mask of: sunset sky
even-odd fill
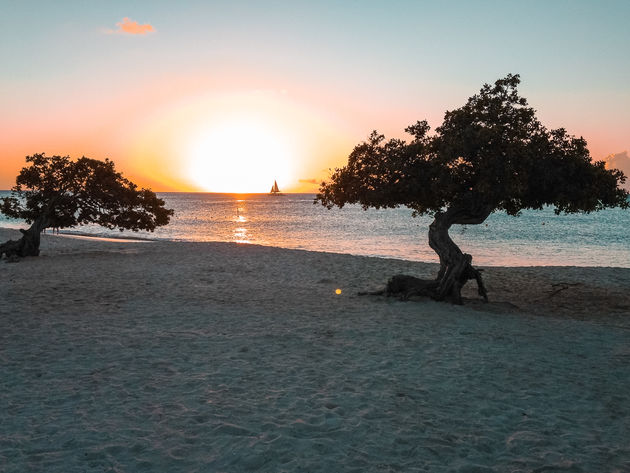
[[[445,110],[459,107],[485,83],[515,72],[522,76],[521,92],[537,110],[542,123],[551,128],[564,127],[572,134],[586,137],[594,159],[615,155],[620,166],[627,165],[630,146],[630,1],[329,1],[166,1],[40,2],[0,0],[0,189],[11,188],[27,154],[40,153],[112,159],[127,178],[158,191],[267,192],[276,178],[282,190],[312,192],[330,169],[344,164],[351,149],[375,128],[389,136],[401,136],[405,126],[425,117],[434,128],[440,124]]]

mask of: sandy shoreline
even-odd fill
[[[356,296],[357,291],[377,289],[393,274],[433,275],[437,266],[423,263],[225,243],[102,241],[43,235],[42,256],[13,263],[0,261],[0,471],[498,471],[630,471],[630,268],[488,268],[485,273],[491,304],[473,302],[460,308],[428,301],[404,303],[390,298]],[[0,228],[1,242],[18,233]]]

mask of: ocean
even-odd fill
[[[358,204],[328,210],[319,204],[313,205],[314,194],[288,194],[281,196],[271,196],[264,194],[158,193],[176,213],[170,224],[151,233],[110,230],[95,226],[86,226],[63,230],[62,233],[94,235],[104,237],[131,237],[180,241],[218,241],[275,246],[287,248],[402,259],[415,261],[438,262],[437,255],[428,247],[427,234],[431,217],[414,217],[408,208],[363,210]],[[630,211],[611,209],[589,214],[555,215],[551,207],[540,211],[526,211],[519,217],[511,217],[502,212],[493,213],[483,225],[452,226],[451,237],[462,249],[473,256],[473,264],[485,266],[595,266],[630,267]],[[18,228],[24,226],[23,222],[8,219],[0,213],[0,226]],[[0,197],[10,194],[0,191]]]

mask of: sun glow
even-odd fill
[[[292,179],[292,158],[293,152],[289,140],[281,131],[262,121],[241,119],[208,126],[199,132],[197,137],[192,139],[188,163],[188,177],[202,190],[210,192],[243,193],[268,192],[276,179],[281,189]]]

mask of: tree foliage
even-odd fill
[[[516,217],[523,209],[540,209],[547,205],[554,206],[556,213],[590,212],[610,207],[629,208],[628,192],[620,188],[626,178],[620,170],[606,169],[603,161],[593,162],[584,139],[571,136],[563,129],[549,130],[540,123],[535,112],[518,93],[519,76],[510,74],[491,85],[486,84],[460,108],[445,113],[443,122],[432,134],[427,121],[419,121],[404,130],[413,137],[409,142],[399,139],[387,140],[375,130],[366,141],[356,146],[349,156],[347,165],[334,171],[329,181],[321,184],[316,200],[329,208],[354,203],[377,208],[406,206],[414,210],[414,215],[430,214],[435,218],[429,229],[429,245],[440,257],[440,270],[434,282],[413,282],[415,293],[461,302],[461,288],[470,278],[477,281],[480,295],[487,299],[480,271],[471,266],[472,257],[463,253],[450,237],[448,231],[453,224],[481,224],[493,211],[502,210]],[[409,279],[403,278],[405,286],[409,288]],[[390,282],[389,287],[401,285]]]
[[[45,156],[45,154],[35,154],[25,158],[30,165],[22,169],[17,178],[10,197],[0,199],[0,212],[10,217],[24,220],[28,223],[39,222],[39,228],[64,228],[87,224],[95,224],[111,229],[147,230],[152,231],[157,227],[168,224],[173,211],[164,207],[164,201],[156,196],[154,192],[146,189],[140,189],[115,170],[114,163],[108,159],[101,161],[84,157],[73,162],[68,156]]]
[[[404,130],[412,136],[410,143],[396,138],[385,141],[384,136],[374,131],[365,142],[356,146],[350,155],[346,166],[335,170],[328,182],[321,185],[317,200],[329,208],[350,203],[360,203],[364,208],[408,206],[418,214],[435,214],[453,206],[464,208],[482,207],[492,210],[504,210],[511,215],[518,215],[522,209],[540,209],[548,204],[554,206],[557,212],[589,212],[617,206],[628,207],[628,193],[619,186],[626,180],[621,170],[607,170],[603,161],[592,162],[585,139],[572,136],[563,129],[548,130],[537,120],[535,112],[518,93],[519,76],[511,74],[492,85],[487,84],[462,107],[445,113],[443,124],[432,133],[426,121],[420,121]]]

